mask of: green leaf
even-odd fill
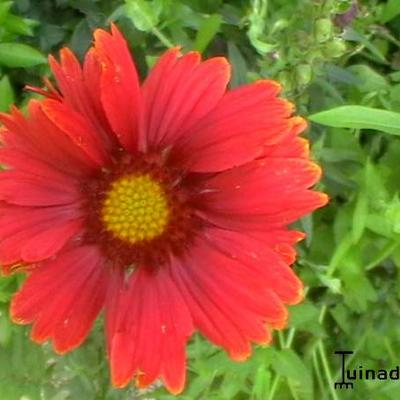
[[[222,19],[220,15],[214,14],[205,19],[200,26],[195,39],[194,47],[197,51],[202,52],[204,51],[212,40],[219,30],[221,25]]]
[[[37,25],[37,22],[33,20],[21,18],[17,16],[13,15],[8,15],[3,24],[4,28],[9,32],[19,35],[33,36],[33,27]]]
[[[239,49],[234,42],[228,41],[228,56],[232,66],[232,78],[230,82],[230,87],[234,87],[233,88],[246,83],[247,64],[244,58]]]
[[[14,103],[15,99],[14,92],[7,75],[5,75],[0,81],[0,111],[5,112],[3,111],[8,111],[11,104]]]
[[[397,0],[388,0],[386,4],[383,7],[380,19],[381,23],[386,23],[393,19],[398,15],[400,14],[400,2]]]
[[[12,332],[12,327],[11,322],[6,313],[4,309],[5,308],[0,308],[0,346],[6,346],[10,340]]]
[[[46,57],[42,55],[39,51],[32,47],[24,44],[16,43],[0,43],[0,65],[2,65],[13,68],[20,67],[31,67],[36,65],[43,64],[47,62]]]
[[[266,399],[270,390],[271,374],[265,365],[260,365],[257,370],[252,391],[252,397],[256,400],[262,400]]]
[[[305,302],[291,309],[290,320],[290,326],[297,328],[305,327],[308,324],[318,320],[319,311],[311,302]]]
[[[339,303],[341,304],[338,304],[334,307],[330,308],[329,312],[333,317],[341,329],[348,334],[351,334],[352,329],[351,318],[351,313],[348,308],[343,305],[345,304]]]
[[[159,19],[159,12],[160,10],[156,7],[152,7],[149,2],[142,0],[126,0],[125,10],[127,15],[138,30],[147,32],[152,30],[158,23]]]
[[[370,270],[374,268],[380,264],[383,261],[388,258],[400,248],[400,239],[396,239],[386,244],[386,245],[374,254],[374,256],[365,267],[366,270]]]
[[[300,357],[291,349],[285,349],[276,352],[272,360],[272,364],[275,371],[280,375],[288,379],[290,387],[296,394],[298,399],[313,399],[313,381],[311,373]]]
[[[336,294],[340,294],[341,292],[341,283],[340,279],[336,278],[332,278],[329,276],[323,274],[319,274],[318,277],[322,284],[328,288],[332,293]]]
[[[331,127],[361,129],[370,129],[385,132],[394,135],[400,135],[400,113],[398,113],[362,106],[351,105],[347,106],[341,106],[325,111],[320,112],[309,116],[309,119],[314,122]]]
[[[349,233],[342,237],[340,241],[336,246],[331,258],[329,265],[329,271],[334,270],[339,265],[340,265],[343,259],[349,251],[352,245],[352,235]]]
[[[385,57],[382,53],[379,48],[375,46],[375,44],[371,41],[369,37],[351,28],[348,28],[345,32],[343,36],[345,40],[358,42],[360,43],[367,48],[376,59],[376,61],[378,61],[385,64],[387,63]]]
[[[359,64],[361,65],[351,65],[348,69],[357,79],[357,89],[364,93],[368,93],[385,89],[389,86],[387,80],[382,75],[378,73],[368,66]]]
[[[12,1],[7,1],[5,2],[1,2],[0,5],[0,23],[2,24],[9,15],[9,11],[12,4]]]
[[[344,300],[348,307],[357,312],[365,312],[367,309],[369,304],[377,300],[377,294],[376,290],[368,278],[363,272],[365,267],[360,261],[360,254],[355,251],[347,255],[340,265],[340,274],[342,275]]]
[[[315,336],[320,335],[323,333],[321,326],[318,321],[320,311],[310,302],[305,302],[290,309],[290,326],[299,330],[313,333]]]
[[[364,178],[364,189],[368,194],[368,200],[372,207],[377,209],[382,208],[383,205],[390,202],[391,199],[386,186],[385,178],[382,174],[382,172],[379,167],[368,160],[365,165]]]
[[[387,219],[382,217],[382,212],[378,212],[380,213],[372,213],[368,215],[366,223],[367,228],[373,232],[381,236],[383,236],[389,238],[393,238],[393,234],[391,221]]]
[[[365,229],[368,212],[368,203],[367,196],[365,192],[361,191],[358,195],[353,214],[352,235],[353,243],[357,243],[360,239]]]

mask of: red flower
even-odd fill
[[[103,30],[96,30],[94,45],[88,52],[82,67],[69,49],[62,49],[60,63],[50,56],[50,63],[57,82],[58,91],[47,81],[47,91],[36,89],[47,97],[43,100],[30,100],[28,118],[14,108],[10,115],[2,114],[0,161],[8,167],[0,174],[0,260],[6,273],[23,268],[28,272],[28,279],[12,300],[11,313],[14,322],[34,325],[30,337],[39,344],[51,338],[56,352],[63,353],[81,345],[100,311],[105,313],[107,345],[113,385],[123,387],[134,377],[141,388],[160,377],[170,392],[181,392],[185,379],[185,344],[195,329],[226,350],[233,359],[242,360],[249,356],[252,342],[263,344],[271,342],[271,330],[284,328],[287,318],[286,304],[294,304],[302,300],[302,284],[289,266],[296,259],[293,245],[303,237],[302,233],[286,229],[287,225],[326,203],[326,195],[308,189],[320,179],[320,168],[309,160],[308,142],[297,135],[307,127],[303,119],[292,116],[293,105],[277,97],[281,87],[274,81],[263,80],[226,92],[230,71],[228,61],[219,57],[202,62],[198,53],[192,52],[182,56],[177,48],[166,51],[141,87],[126,42],[114,25],[110,34]]]

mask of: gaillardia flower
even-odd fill
[[[30,100],[27,117],[15,108],[8,114],[2,114],[0,161],[6,168],[0,173],[0,262],[5,273],[23,269],[29,274],[24,284],[12,300],[11,315],[15,323],[32,324],[31,338],[38,344],[50,339],[58,353],[65,353],[83,342],[99,313],[104,310],[106,338],[112,383],[123,388],[133,377],[141,388],[160,378],[172,393],[181,392],[185,379],[185,349],[187,340],[196,329],[215,344],[223,347],[233,360],[242,360],[249,356],[252,342],[266,345],[271,339],[271,330],[284,328],[287,320],[286,304],[294,304],[302,300],[302,284],[289,266],[295,259],[294,244],[303,237],[302,233],[287,229],[287,225],[326,203],[326,195],[308,189],[320,178],[320,168],[309,160],[308,143],[297,135],[307,127],[303,119],[292,116],[293,105],[277,97],[281,87],[275,82],[264,79],[227,92],[230,70],[228,62],[219,56],[202,62],[197,51],[182,55],[177,47],[163,54],[141,86],[125,40],[114,25],[110,33],[99,29],[94,34],[94,45],[87,53],[82,67],[69,48],[62,49],[60,63],[50,56],[50,63],[58,88],[47,81],[47,90],[32,88],[46,96],[43,100]]]

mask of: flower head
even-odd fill
[[[297,136],[307,127],[303,118],[292,116],[293,105],[277,97],[281,87],[275,82],[265,79],[227,92],[230,70],[228,62],[220,56],[203,62],[195,51],[182,56],[178,48],[166,51],[141,86],[125,40],[113,25],[110,33],[99,29],[94,34],[94,46],[88,51],[82,67],[70,49],[61,49],[61,60],[49,59],[57,84],[55,88],[47,80],[47,90],[32,88],[45,95],[44,100],[30,100],[27,117],[15,108],[8,114],[1,114],[0,161],[6,167],[0,174],[0,260],[6,273],[23,268],[29,276],[11,302],[11,315],[15,323],[32,324],[31,338],[38,343],[51,340],[57,353],[65,353],[83,343],[97,315],[104,309],[107,347],[113,385],[123,388],[133,377],[141,388],[161,377],[170,392],[179,393],[185,385],[185,343],[196,329],[234,358],[241,361],[250,355],[252,343],[268,344],[271,340],[271,330],[284,328],[287,320],[286,304],[294,304],[302,300],[302,284],[290,267],[295,258],[294,244],[303,237],[302,233],[288,229],[287,225],[326,203],[326,195],[308,189],[320,178],[320,168],[309,160],[308,142]]]

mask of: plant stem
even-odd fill
[[[333,381],[332,376],[326,356],[325,349],[321,340],[319,340],[317,344],[317,345],[320,355],[326,378],[326,379],[328,383],[329,390],[334,400],[339,400],[335,391],[333,387]]]
[[[160,30],[155,27],[152,27],[152,32],[166,47],[170,48],[174,47],[174,45]]]
[[[280,377],[279,375],[275,375],[268,398],[268,400],[273,400],[273,399],[278,388],[280,383]]]
[[[326,388],[326,386],[324,384],[323,379],[321,373],[320,364],[318,360],[317,354],[314,352],[313,351],[312,356],[313,366],[316,374],[319,387],[321,391],[322,394]]]

